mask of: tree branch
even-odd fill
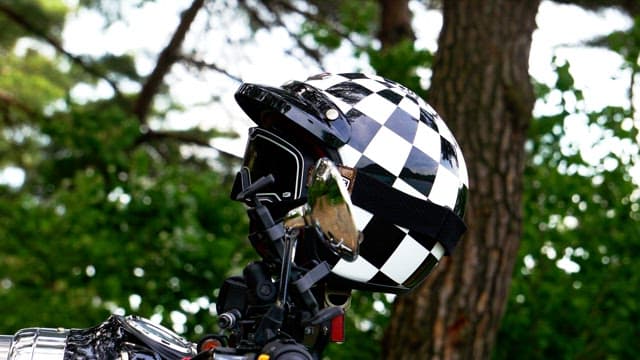
[[[225,75],[229,78],[237,82],[242,82],[241,78],[228,72],[228,71],[222,68],[215,64],[192,58],[185,55],[180,55],[179,60],[187,64],[195,67],[200,70],[203,69],[208,69],[216,71],[221,73]]]
[[[260,3],[275,17],[275,20],[268,22],[261,17],[260,17],[258,9],[252,8],[245,0],[240,0],[239,4],[245,8],[251,19],[265,29],[270,29],[275,26],[282,27],[296,43],[299,48],[303,50],[305,54],[315,61],[316,63],[321,64],[321,54],[316,50],[309,47],[285,25],[279,12],[268,2],[264,2]]]
[[[163,139],[175,140],[176,141],[187,144],[191,144],[211,148],[213,148],[211,144],[209,143],[209,139],[201,133],[190,131],[154,131],[150,130],[137,138],[136,144],[140,144],[152,141]]]
[[[194,0],[189,8],[182,13],[180,22],[169,43],[162,51],[159,56],[155,67],[145,82],[134,106],[134,113],[141,122],[145,121],[149,113],[152,103],[154,97],[158,92],[164,78],[172,66],[179,58],[178,54],[187,33],[198,12],[204,3],[204,0]]]
[[[359,47],[350,37],[350,33],[342,24],[331,21],[327,18],[311,12],[300,9],[287,1],[277,0],[277,5],[293,13],[299,14],[307,19],[317,23],[327,25],[329,29],[339,36],[352,43],[354,46]]]
[[[37,25],[30,22],[27,18],[13,10],[10,6],[0,3],[0,13],[2,13],[9,19],[28,32],[43,40],[56,49],[60,53],[67,57],[74,63],[90,74],[97,78],[104,80],[110,85],[114,92],[116,97],[120,99],[123,97],[116,83],[110,79],[102,72],[86,62],[80,57],[70,53],[64,49],[60,42]]]
[[[38,113],[32,109],[27,105],[16,98],[11,94],[0,89],[0,103],[5,103],[7,108],[14,107],[19,109],[33,117]]]
[[[307,55],[313,59],[316,63],[321,64],[321,60],[322,56],[320,52],[316,49],[311,48],[304,43],[301,38],[292,32],[285,24],[280,13],[268,2],[264,2],[263,5],[273,13],[276,19],[275,23],[285,29],[291,38],[295,41],[299,48],[303,50]]]
[[[133,146],[135,147],[144,143],[152,143],[156,141],[165,140],[174,141],[183,144],[199,146],[215,150],[227,157],[231,159],[238,159],[237,155],[228,151],[216,147],[210,143],[210,138],[205,135],[207,134],[190,131],[154,131],[150,130],[138,138]]]

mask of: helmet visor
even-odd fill
[[[249,129],[249,138],[245,152],[243,165],[248,175],[248,185],[264,176],[273,175],[275,179],[273,183],[264,187],[256,194],[258,199],[265,202],[278,203],[296,200],[301,197],[304,182],[304,159],[302,153],[294,145],[270,131],[256,127]]]

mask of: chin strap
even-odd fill
[[[349,179],[349,188],[353,204],[379,216],[392,223],[430,237],[439,241],[445,249],[445,255],[451,255],[461,236],[466,230],[466,226],[461,218],[449,208],[435,204],[429,200],[425,201],[411,196],[384,183],[365,173],[347,167],[339,167],[341,174]]]

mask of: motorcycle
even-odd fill
[[[259,179],[251,184],[245,184],[237,197],[251,204],[247,209],[248,216],[259,226],[248,237],[263,259],[248,264],[240,275],[227,278],[223,283],[216,303],[220,333],[206,336],[196,342],[189,341],[160,325],[138,316],[113,315],[101,324],[87,329],[29,328],[20,330],[13,335],[0,335],[0,360],[72,360],[112,359],[123,360],[232,360],[319,359],[329,342],[344,342],[344,312],[349,303],[351,291],[349,286],[332,281],[330,266],[324,261],[311,260],[299,261],[296,252],[299,242],[303,242],[302,247],[312,247],[311,251],[323,251],[316,248],[317,240],[324,242],[324,250],[329,249],[344,258],[354,260],[357,256],[361,237],[353,221],[351,205],[345,184],[335,165],[327,159],[319,159],[311,174],[307,203],[290,211],[281,221],[275,222],[269,210],[256,195],[257,191],[275,181],[271,175]]]

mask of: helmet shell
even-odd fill
[[[410,199],[412,203],[439,207],[451,212],[459,219],[463,218],[468,189],[467,169],[460,147],[446,124],[431,106],[413,92],[402,85],[379,76],[356,73],[342,74],[325,73],[310,77],[305,81],[286,84],[279,88],[244,83],[236,94],[236,99],[245,112],[260,126],[264,126],[262,115],[265,111],[277,112],[298,129],[312,136],[326,147],[338,151],[332,160],[339,165],[355,169],[358,174],[364,174],[390,189],[391,196],[382,198],[385,203],[371,208],[354,201],[354,219],[357,227],[363,234],[359,257],[352,262],[336,257],[321,255],[327,252],[318,251],[319,256],[331,264],[333,274],[354,287],[372,291],[401,292],[411,289],[421,282],[446,253],[449,247],[436,235],[421,232],[421,222],[431,220],[414,215],[409,222],[397,223],[398,215],[379,210],[396,208],[397,203]]]

